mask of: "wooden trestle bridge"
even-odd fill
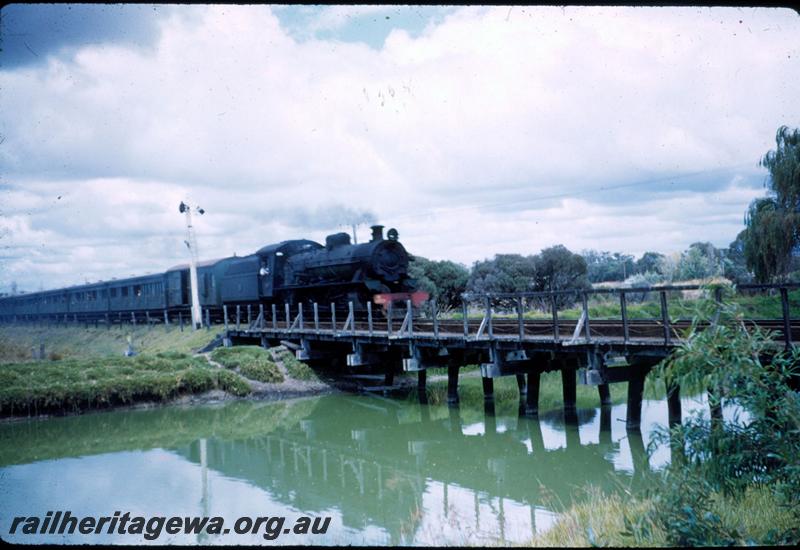
[[[627,428],[639,430],[644,382],[648,371],[672,352],[691,326],[691,319],[671,319],[668,298],[673,293],[706,292],[701,286],[686,285],[642,288],[577,290],[512,294],[464,295],[460,312],[442,315],[433,301],[417,311],[410,303],[384,311],[367,304],[366,311],[321,304],[273,305],[269,308],[246,306],[248,324],[242,324],[243,306],[235,307],[235,326],[226,307],[224,343],[228,346],[240,343],[259,343],[264,346],[282,343],[295,351],[298,359],[344,363],[351,371],[382,372],[385,384],[371,389],[391,389],[396,371],[417,372],[420,397],[425,395],[427,368],[446,367],[448,375],[448,403],[457,404],[459,368],[468,365],[480,365],[485,400],[493,400],[493,379],[504,376],[516,377],[527,415],[538,414],[540,373],[557,370],[562,374],[564,414],[574,416],[577,382],[597,386],[601,405],[610,405],[610,383],[628,381]],[[737,293],[768,293],[781,302],[781,318],[745,320],[746,325],[770,330],[776,340],[776,349],[793,346],[800,338],[800,308],[791,308],[788,292],[799,284],[777,285],[741,285]],[[627,311],[630,299],[641,299],[652,292],[659,296],[660,310],[659,318],[631,318]],[[604,294],[606,302],[619,300],[619,319],[591,319],[589,298]],[[681,421],[679,387],[667,388],[670,423]],[[560,319],[558,309],[575,302],[581,305],[579,319]],[[547,319],[529,318],[533,310],[550,312]],[[713,291],[718,302],[721,297],[721,288]],[[721,415],[721,410],[714,409],[712,415]]]

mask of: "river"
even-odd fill
[[[281,534],[272,544],[489,544],[523,543],[552,525],[559,511],[582,498],[589,484],[607,490],[641,490],[650,475],[669,462],[669,448],[656,448],[649,457],[645,450],[654,428],[667,422],[666,401],[644,400],[641,434],[625,432],[625,405],[578,410],[577,421],[565,424],[561,411],[549,411],[532,420],[512,413],[419,404],[411,398],[337,394],[279,402],[238,401],[215,405],[116,411],[0,424],[0,535],[8,542],[145,544],[150,543],[212,544],[265,543],[262,530],[253,534],[166,534],[151,542],[141,535],[113,534],[8,534],[15,516],[43,516],[50,511],[69,510],[73,516],[111,516],[116,511],[143,516],[222,516],[229,527],[241,516],[285,516],[289,526],[300,516],[332,518],[326,533],[313,535]],[[704,405],[702,398],[683,398],[684,416]]]

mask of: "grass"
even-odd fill
[[[38,349],[40,344],[44,343],[46,356],[51,359],[71,358],[78,359],[93,359],[98,357],[121,356],[127,348],[129,336],[136,352],[142,354],[155,354],[161,352],[191,353],[207,344],[224,330],[220,327],[214,327],[208,331],[204,330],[193,331],[187,328],[183,332],[176,326],[133,327],[129,326],[106,328],[61,327],[31,326],[9,326],[5,325],[0,328],[0,363],[30,361],[32,348]]]
[[[567,511],[561,514],[555,524],[543,534],[538,535],[531,541],[530,546],[560,547],[618,546],[666,546],[665,533],[657,526],[651,522],[647,523],[648,536],[624,536],[626,517],[645,518],[652,507],[652,501],[624,497],[617,493],[605,494],[595,488],[588,488],[587,499],[570,507]]]
[[[211,355],[211,359],[229,369],[233,369],[248,378],[267,383],[279,383],[284,381],[283,375],[278,367],[272,360],[268,351],[258,346],[237,346],[230,348],[216,348]]]
[[[584,501],[571,506],[565,513],[561,514],[553,527],[530,541],[530,546],[581,547],[595,546],[630,547],[660,547],[669,546],[666,528],[652,519],[654,510],[658,505],[657,499],[650,497],[637,497],[624,493],[606,494],[594,488],[590,488]],[[710,511],[721,518],[721,529],[727,531],[737,531],[741,537],[735,544],[743,546],[768,539],[771,530],[784,531],[795,527],[796,517],[767,487],[755,485],[747,489],[741,496],[732,497],[717,493],[712,494]]]
[[[213,389],[221,389],[234,396],[245,396],[251,393],[251,386],[246,379],[269,383],[282,383],[285,376],[268,351],[256,346],[239,346],[232,348],[216,348],[210,357],[228,369],[223,370],[210,367],[203,357],[192,358],[191,354],[211,341],[222,329],[192,331],[170,326],[106,328],[13,326],[3,326],[0,330],[0,416],[29,415],[80,411],[145,401],[164,402],[180,395],[201,393]],[[279,355],[290,376],[299,380],[319,380],[313,371],[284,348],[280,348]],[[31,350],[43,343],[48,360],[32,360]],[[123,356],[130,339],[138,355],[128,359]]]
[[[539,411],[559,409],[563,406],[563,394],[561,376],[560,372],[545,372],[540,377]],[[482,409],[484,400],[482,382],[480,376],[463,376],[477,370],[476,366],[461,368],[462,374],[459,378],[459,398],[461,406]],[[507,376],[494,379],[494,394],[499,413],[513,413],[519,403],[519,391],[515,377]],[[581,408],[593,408],[599,406],[599,397],[597,387],[578,384],[576,391],[576,407]],[[447,380],[434,380],[427,383],[428,402],[433,405],[447,403]],[[623,403],[627,395],[627,382],[609,384],[613,404]],[[659,385],[652,385],[646,388],[645,398],[657,398],[663,391]],[[446,369],[429,369],[429,377],[446,371]],[[408,398],[416,400],[416,393]]]
[[[54,412],[74,412],[144,401],[162,402],[183,394],[195,394],[218,388],[237,395],[245,395],[251,391],[247,382],[234,373],[212,368],[205,360],[176,352],[165,352],[160,354],[125,357],[78,359],[0,365],[0,416],[27,415]]]
[[[745,317],[753,319],[782,319],[782,307],[779,295],[770,296],[762,294],[749,295],[737,294],[729,300],[739,305]],[[643,296],[639,293],[628,293],[626,308],[629,319],[661,319],[661,310],[659,294],[655,291]],[[667,304],[669,315],[672,320],[693,318],[700,291],[668,292]],[[590,319],[621,319],[619,295],[591,295],[588,301]],[[579,304],[574,307],[559,309],[558,314],[560,320],[578,320],[582,313],[582,308]],[[800,311],[800,289],[788,291],[789,307],[791,311]],[[548,311],[530,309],[523,314],[526,319],[552,319],[552,314]],[[500,312],[495,314],[496,319],[506,317],[516,319],[516,313],[506,313]],[[468,317],[476,319],[482,317],[483,312],[471,311]],[[454,319],[463,319],[461,311],[456,311],[449,316]]]
[[[318,381],[319,378],[313,369],[312,369],[306,364],[297,359],[293,353],[281,345],[276,351],[278,358],[280,359],[290,376],[295,379],[305,381]]]

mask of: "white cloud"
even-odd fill
[[[6,187],[0,190],[5,264],[0,272],[0,288],[14,278],[31,287],[46,275],[61,283],[158,269],[183,261],[181,221],[173,205],[189,194],[209,212],[199,225],[201,255],[242,254],[283,238],[321,238],[341,227],[320,228],[339,206],[376,213],[380,221],[397,226],[409,250],[420,255],[470,262],[501,252],[533,252],[552,244],[633,252],[681,249],[699,239],[726,245],[738,233],[747,202],[764,191],[751,183],[757,159],[773,146],[776,127],[800,122],[800,52],[796,42],[800,18],[788,10],[701,8],[460,8],[413,38],[404,30],[394,29],[380,49],[333,39],[296,41],[266,6],[198,6],[173,11],[161,21],[160,43],[149,49],[106,43],[79,48],[74,57],[51,57],[43,64],[0,72],[3,144],[0,153]],[[723,167],[745,179],[697,178],[671,188],[661,184],[606,193],[585,190],[690,172],[710,172]],[[325,10],[313,25],[335,31],[348,16],[365,17],[363,11]],[[508,208],[457,209],[506,202]],[[539,202],[531,199],[562,194],[567,196]],[[312,216],[304,229],[297,221]]]

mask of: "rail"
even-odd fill
[[[459,308],[442,308],[433,299],[415,309],[410,302],[377,308],[369,301],[364,309],[357,309],[353,303],[245,304],[202,309],[205,328],[223,323],[225,330],[268,331],[290,334],[322,334],[398,338],[426,335],[435,339],[459,337],[465,340],[545,340],[558,345],[569,346],[613,339],[625,344],[648,342],[670,347],[679,342],[691,323],[686,311],[690,299],[673,300],[676,292],[699,291],[712,294],[718,303],[722,301],[722,286],[686,285],[656,285],[621,288],[568,289],[511,293],[463,293]],[[189,308],[173,310],[158,310],[6,316],[2,317],[3,322],[38,322],[52,325],[81,324],[88,326],[138,325],[191,326]],[[765,294],[777,301],[771,309],[780,315],[744,320],[747,324],[761,326],[776,332],[788,348],[800,340],[800,301],[789,292],[800,287],[800,282],[769,285],[740,285],[734,289],[737,295]],[[600,306],[607,314],[593,315],[592,309]],[[639,318],[630,308],[638,304]],[[615,315],[607,315],[612,306],[617,309]],[[640,317],[645,308],[650,316]]]
[[[375,310],[370,302],[364,309],[356,309],[354,303],[322,305],[316,303],[295,305],[283,304],[283,319],[277,316],[278,309],[273,304],[271,324],[261,316],[247,330],[279,332],[286,334],[323,334],[338,337],[385,337],[391,339],[426,337],[436,339],[457,337],[467,341],[546,341],[563,346],[585,345],[612,341],[623,344],[646,344],[672,347],[678,344],[692,324],[691,316],[673,315],[672,307],[685,313],[690,299],[680,298],[678,304],[670,293],[689,291],[709,292],[718,303],[722,303],[722,288],[697,285],[664,285],[643,287],[595,289],[568,289],[549,292],[495,293],[463,293],[459,312],[453,310],[443,313],[435,300],[430,300],[419,308],[414,308],[409,300],[403,305],[388,304],[386,309]],[[800,312],[800,303],[793,309],[788,290],[800,288],[800,284],[789,283],[781,285],[742,285],[736,291],[755,292],[771,291],[780,302],[781,318],[756,318],[744,320],[748,325],[762,327],[776,332],[788,348],[800,337],[800,318],[791,316],[793,311]],[[607,309],[614,303],[618,307],[619,317],[593,316],[590,300],[595,294],[604,297],[599,305]],[[637,317],[631,315],[630,300],[647,306],[647,311],[657,310],[657,315]],[[313,309],[313,331],[304,322],[305,308]],[[657,295],[656,301],[647,301],[646,296]],[[605,298],[615,294],[619,296],[617,301]]]

